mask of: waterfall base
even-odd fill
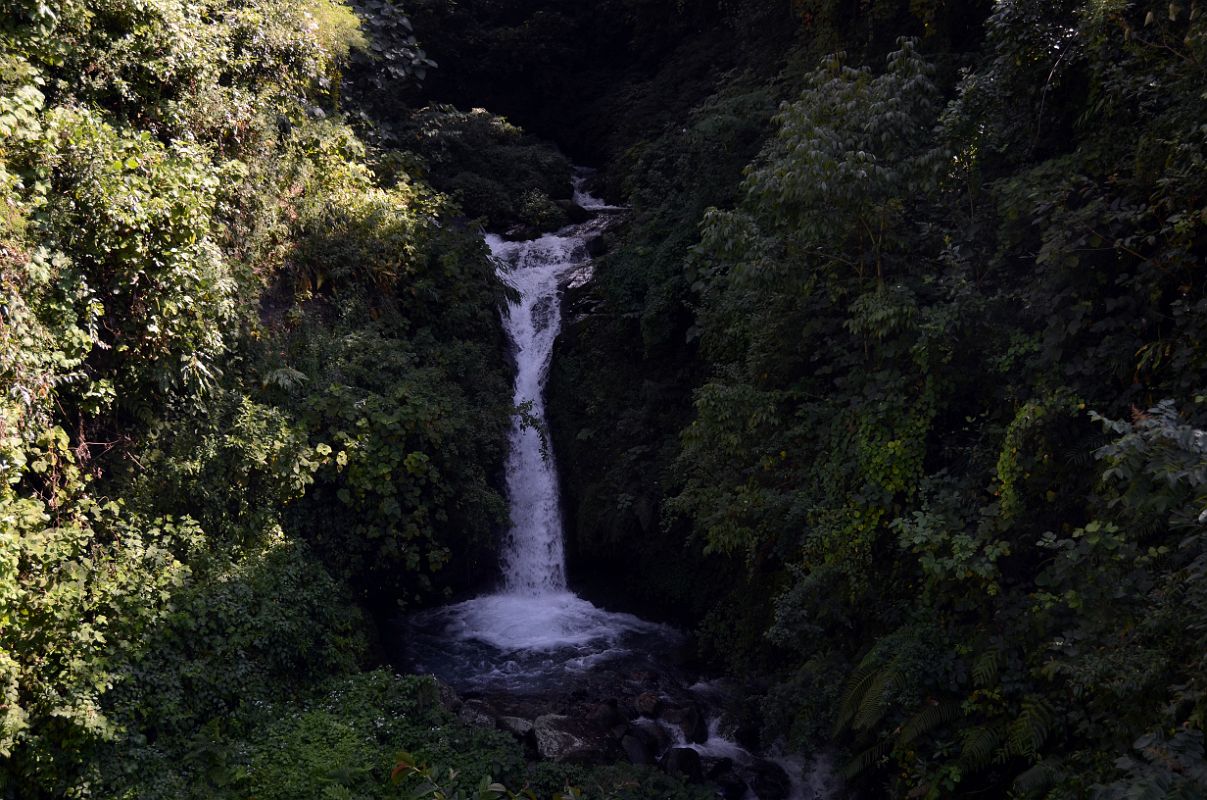
[[[409,639],[414,669],[434,673],[459,690],[498,691],[537,693],[561,690],[574,684],[593,668],[609,662],[662,662],[683,643],[683,636],[668,626],[648,622],[631,615],[607,612],[567,591],[538,594],[500,594],[485,596],[418,614],[411,619]]]
[[[713,782],[722,796],[750,800],[810,800],[833,797],[837,783],[827,757],[821,756],[809,762],[776,754],[759,755],[752,742],[759,734],[742,728],[741,715],[732,715],[734,688],[721,681],[703,681],[684,665],[688,638],[675,629],[627,614],[607,612],[567,591],[536,594],[503,593],[481,597],[412,615],[407,625],[408,670],[435,675],[465,698],[462,719],[512,732],[528,744],[533,758],[603,764],[622,760],[659,767],[692,780]],[[548,741],[572,744],[570,752],[545,750]]]

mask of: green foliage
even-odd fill
[[[0,683],[0,797],[232,797],[263,776],[246,757],[273,717],[265,709],[296,702],[333,676],[354,675],[368,659],[367,622],[353,601],[377,581],[414,590],[452,556],[480,564],[502,504],[487,478],[501,461],[508,415],[498,303],[503,291],[476,235],[441,228],[447,201],[404,171],[381,183],[368,161],[408,163],[408,156],[373,154],[338,117],[340,68],[366,41],[355,12],[335,0],[274,0],[254,3],[84,0],[55,5],[8,3],[0,27]],[[428,545],[423,563],[347,547],[381,535],[397,546],[414,532]],[[356,740],[331,735],[295,757],[300,765],[358,752],[387,764],[387,754],[356,749]],[[498,741],[462,736],[449,745],[500,753]],[[379,25],[368,32],[404,49],[410,45]]]
[[[483,219],[489,228],[496,230],[518,223],[540,230],[558,227],[565,222],[564,212],[554,201],[568,201],[571,194],[570,163],[562,154],[550,146],[532,138],[504,118],[480,108],[464,112],[445,106],[433,106],[419,110],[396,125],[398,140],[414,147],[425,160],[430,179],[435,187],[451,194],[469,217]]]
[[[222,333],[233,319],[231,280],[211,235],[218,178],[200,151],[181,142],[167,148],[147,136],[123,136],[92,113],[64,110],[47,113],[45,139],[57,144],[56,150],[29,154],[37,160],[39,206],[35,217],[46,247],[62,252],[67,261],[63,270],[47,278],[57,287],[68,288],[77,318],[87,319],[94,347],[85,365],[93,379],[92,396],[80,399],[88,413],[108,411],[97,391],[109,387],[118,402],[128,407],[155,402],[176,385],[193,392],[212,386],[219,376],[218,362],[226,348]]]
[[[124,673],[125,660],[151,628],[172,609],[171,596],[189,580],[190,572],[173,553],[194,544],[200,532],[189,520],[129,521],[116,519],[116,506],[76,511],[65,517],[33,499],[15,500],[8,495],[3,509],[3,565],[0,588],[4,611],[0,614],[0,663],[3,667],[4,705],[0,744],[6,767],[0,785],[6,792],[62,791],[71,787],[79,765],[71,753],[85,752],[117,731],[101,701]],[[98,541],[96,526],[104,524],[113,535]]]
[[[428,334],[408,342],[385,326],[360,324],[352,330],[302,331],[294,341],[311,390],[299,399],[298,414],[316,447],[328,454],[313,487],[292,516],[294,523],[339,574],[352,579],[361,590],[379,598],[396,598],[401,602],[418,601],[431,590],[430,576],[442,570],[456,552],[459,584],[487,569],[493,530],[506,518],[503,500],[489,482],[486,465],[501,463],[509,419],[501,348],[492,350],[476,345],[443,343]]]
[[[691,419],[647,415],[631,430],[583,423],[567,433],[654,467],[645,480],[669,487],[671,498],[648,513],[664,522],[632,547],[645,555],[679,543],[722,564],[714,602],[692,607],[704,653],[732,671],[773,675],[760,700],[770,730],[808,748],[837,738],[856,788],[880,796],[945,797],[1014,791],[1020,796],[1131,796],[1194,795],[1203,718],[1201,614],[1203,561],[1202,347],[1203,151],[1203,16],[1186,5],[1017,1],[975,11],[932,3],[795,4],[814,41],[796,45],[774,90],[789,93],[756,157],[711,188],[715,209],[693,208],[697,190],[634,168],[657,149],[648,142],[617,170],[630,179],[635,219],[619,248],[600,262],[589,313],[640,319],[640,325],[583,321],[584,341],[568,326],[570,359],[587,357],[631,398],[642,396],[631,376],[668,375],[693,386]],[[661,250],[642,228],[648,218],[681,211],[699,223],[699,241],[686,259],[681,238]],[[626,487],[594,485],[577,526],[608,542],[615,498],[637,495]],[[881,62],[888,31],[902,32],[913,14],[925,29]],[[1115,761],[1143,734],[1182,735],[1168,752],[1146,739],[1141,756]],[[848,53],[796,71],[825,37]],[[650,429],[680,439],[673,457],[650,455]],[[976,28],[956,55],[943,49],[971,18]],[[614,414],[595,389],[592,413]],[[607,335],[628,343],[610,350],[597,345]],[[700,348],[672,349],[676,335]]]
[[[318,796],[366,798],[409,797],[392,786],[389,778],[397,750],[412,751],[425,762],[438,763],[455,776],[444,783],[451,790],[476,786],[483,775],[516,775],[522,768],[521,750],[507,734],[461,724],[437,704],[437,691],[430,678],[397,677],[378,670],[332,685],[319,699],[300,708],[286,709],[266,728],[247,756],[247,790],[252,796],[282,800],[301,800]]]
[[[1132,745],[1142,758],[1130,755],[1121,757],[1115,765],[1127,773],[1127,777],[1106,786],[1095,786],[1093,793],[1095,800],[1129,800],[1148,797],[1191,798],[1200,796],[1207,787],[1207,767],[1204,763],[1203,732],[1194,730],[1180,730],[1168,738],[1155,734],[1145,734]]]
[[[388,0],[357,0],[354,5],[368,31],[368,50],[372,65],[370,83],[379,91],[387,89],[393,83],[413,81],[422,82],[425,78],[428,70],[437,66],[419,45],[414,33],[414,27],[409,19],[395,3]]]
[[[417,603],[482,580],[504,506],[495,485],[510,417],[498,307],[504,294],[482,244],[459,215],[528,235],[570,219],[570,162],[495,113],[428,104],[416,87],[534,121],[610,161],[602,184],[631,205],[626,228],[609,233],[592,288],[576,291],[552,378],[551,428],[566,474],[573,568],[594,561],[613,595],[697,623],[702,654],[757,686],[764,739],[842,748],[855,790],[878,796],[1194,797],[1203,793],[1207,608],[1204,296],[1207,22],[1193,2],[763,2],[440,3],[315,0],[76,0],[52,4],[10,0],[0,21],[0,788],[2,797],[289,797],[508,796],[508,790],[590,797],[694,796],[696,789],[637,769],[526,768],[514,741],[454,722],[427,682],[359,671],[370,653],[356,601]],[[399,749],[411,754],[408,781],[389,782]],[[412,17],[442,63],[437,73],[411,28]],[[341,119],[343,90],[356,97],[355,128]]]
[[[773,93],[749,75],[739,75],[693,111],[685,126],[666,129],[659,137],[637,143],[620,161],[627,198],[626,225],[596,264],[596,280],[579,292],[568,292],[566,320],[551,368],[548,409],[559,462],[564,464],[563,502],[568,510],[567,547],[572,569],[586,580],[592,569],[601,573],[590,588],[614,605],[639,599],[645,613],[666,614],[669,609],[691,609],[683,616],[697,620],[713,603],[697,589],[701,581],[731,583],[734,570],[719,557],[705,557],[685,543],[687,531],[680,527],[658,534],[664,516],[659,512],[666,485],[663,476],[677,449],[676,431],[689,411],[697,335],[689,309],[691,284],[681,272],[689,248],[699,240],[694,222],[705,207],[730,199],[744,163],[754,154],[774,108]],[[746,616],[717,614],[720,627],[758,639],[757,630],[733,621]]]

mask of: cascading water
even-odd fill
[[[501,266],[500,277],[520,295],[518,301],[510,305],[503,320],[515,352],[516,372],[513,397],[515,406],[523,411],[513,421],[506,471],[506,485],[512,522],[502,553],[503,573],[509,593],[539,594],[566,590],[563,537],[556,472],[541,430],[545,419],[543,391],[560,323],[559,284],[567,270],[575,268],[585,254],[585,243],[579,235],[547,235],[534,242],[510,242],[491,234],[486,241]]]
[[[544,388],[561,319],[560,293],[564,285],[591,268],[587,243],[600,235],[610,222],[607,212],[619,210],[582,191],[582,173],[575,177],[575,202],[597,214],[593,219],[529,241],[511,241],[490,233],[485,239],[499,266],[499,277],[519,295],[503,313],[504,326],[511,340],[516,366],[513,400],[519,410],[510,435],[506,479],[511,524],[500,554],[504,585],[500,592],[420,614],[412,619],[411,649],[417,669],[433,671],[460,687],[532,691],[559,685],[567,676],[608,660],[637,653],[663,651],[680,637],[675,630],[628,615],[604,611],[568,591],[566,583],[563,535],[556,468],[545,432]]]
[[[718,690],[712,684],[690,684],[678,671],[673,653],[683,638],[672,628],[599,608],[568,591],[557,474],[545,429],[544,389],[561,320],[560,295],[563,287],[590,279],[588,244],[610,224],[609,213],[620,210],[584,192],[581,172],[575,179],[575,203],[597,215],[592,220],[528,241],[511,241],[492,234],[485,239],[498,264],[500,277],[517,295],[502,317],[512,344],[516,366],[513,400],[519,410],[510,433],[506,478],[511,524],[501,551],[502,591],[412,616],[408,641],[412,670],[434,673],[458,689],[483,694],[500,703],[519,698],[540,698],[538,706],[564,708],[571,696],[601,696],[650,692],[649,679],[690,707],[716,707]],[[695,750],[707,765],[726,764],[749,777],[774,762],[792,789],[775,797],[806,798],[831,796],[825,759],[806,768],[799,760],[759,758],[722,734],[717,716],[712,716],[705,739],[688,742],[678,728],[659,719],[635,719],[632,728],[676,746]]]

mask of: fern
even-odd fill
[[[972,665],[972,675],[976,685],[983,688],[992,685],[997,679],[1002,658],[1000,650],[995,647],[991,647],[979,654]]]
[[[1049,705],[1042,699],[1035,697],[1025,699],[1020,714],[1009,726],[1006,747],[1002,755],[1003,759],[1010,756],[1034,757],[1047,739],[1055,721],[1055,715]]]
[[[64,386],[81,382],[87,379],[87,373],[81,370],[77,370],[72,372],[53,375],[49,376],[49,382],[52,387],[57,388]]]
[[[870,657],[862,662],[852,675],[847,685],[835,724],[835,734],[847,729],[859,709],[871,683],[878,672],[878,667]]]
[[[987,766],[992,760],[1002,741],[1002,731],[997,727],[978,726],[968,730],[963,735],[963,744],[960,761],[966,772],[975,772]]]
[[[878,742],[852,758],[843,769],[843,775],[845,779],[850,780],[874,766],[892,750],[893,745],[892,740],[887,739]]]
[[[903,725],[897,740],[897,747],[902,747],[928,732],[957,718],[961,710],[961,703],[948,699],[940,701],[933,701],[918,712]]]
[[[907,681],[898,659],[893,659],[877,672],[874,677],[868,684],[857,713],[852,723],[852,727],[863,730],[870,729],[881,720],[889,708],[892,696]]]
[[[306,374],[296,369],[287,366],[266,372],[262,380],[262,386],[266,388],[274,386],[288,392],[299,388],[309,380]]]

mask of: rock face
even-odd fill
[[[541,757],[549,761],[585,764],[602,764],[609,760],[612,749],[610,740],[598,727],[586,721],[562,715],[549,714],[537,718],[533,724],[533,733],[535,737],[537,750]]]

